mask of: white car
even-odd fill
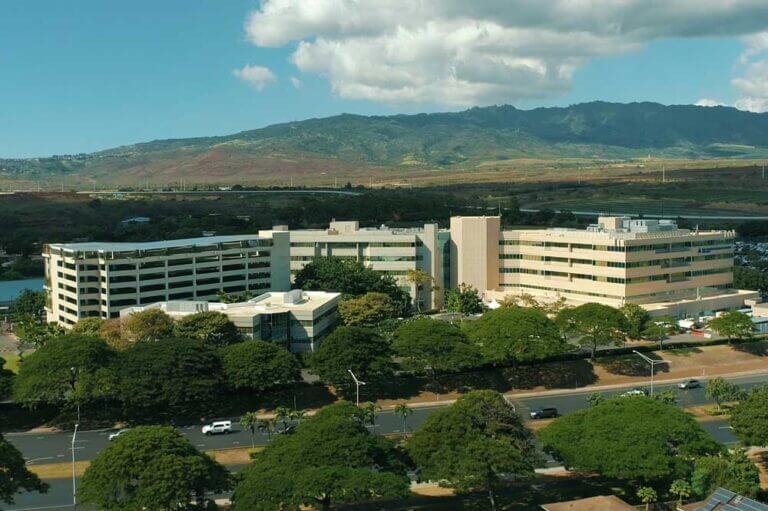
[[[121,429],[114,433],[109,434],[108,439],[110,441],[112,441],[124,434],[130,430],[129,428],[123,428],[125,429]]]
[[[647,396],[648,392],[644,389],[638,388],[636,388],[625,392],[621,394],[622,397],[641,396]]]
[[[231,421],[216,421],[202,427],[202,433],[206,435],[221,434],[227,434],[231,432]]]

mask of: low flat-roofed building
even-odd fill
[[[237,294],[247,292],[255,294],[271,291],[287,291],[290,287],[289,256],[289,233],[268,233],[255,235],[237,235],[129,243],[94,242],[51,244],[45,246],[43,256],[45,260],[46,287],[49,294],[49,302],[46,308],[48,321],[68,327],[85,317],[115,318],[121,309],[130,306],[140,306],[168,300],[215,300],[220,292]]]
[[[213,311],[225,314],[235,325],[242,334],[251,339],[282,343],[294,353],[314,351],[323,337],[337,324],[339,319],[338,306],[341,297],[339,293],[294,290],[287,292],[271,292],[265,293],[245,302],[227,303],[200,301],[167,301],[154,303],[146,306],[130,307],[120,310],[120,317],[123,318],[137,312],[156,308],[162,310],[175,319],[200,312]]]
[[[595,497],[542,505],[541,508],[545,511],[637,511],[634,507],[615,496],[598,496]]]

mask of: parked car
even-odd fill
[[[681,389],[686,390],[691,389],[698,388],[702,387],[700,381],[694,379],[690,379],[683,382],[679,383],[678,387]]]
[[[640,388],[635,388],[621,394],[621,397],[642,396],[646,396],[648,395],[648,391],[644,389]]]
[[[231,432],[231,421],[216,421],[202,427],[202,433],[206,435],[221,434],[227,434]]]
[[[124,428],[122,429],[121,429],[116,432],[109,434],[108,439],[110,441],[112,441],[129,431],[129,428]]]
[[[557,408],[552,407],[548,407],[546,408],[542,408],[532,409],[530,412],[530,419],[538,419],[555,418],[559,416]]]

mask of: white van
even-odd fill
[[[210,424],[202,426],[202,433],[206,435],[219,434],[228,434],[231,430],[231,421],[216,421]]]

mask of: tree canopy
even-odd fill
[[[191,510],[204,509],[208,500],[207,493],[218,493],[230,488],[230,478],[226,469],[208,456],[195,448],[176,428],[165,426],[140,426],[130,430],[108,444],[92,462],[85,472],[78,492],[79,500],[84,504],[115,511],[133,511],[138,509],[165,510]]]
[[[88,317],[79,320],[73,326],[70,331],[71,334],[76,334],[91,337],[101,337],[101,329],[105,323],[104,319],[97,317]]]
[[[121,320],[122,334],[126,341],[133,343],[141,341],[152,341],[169,338],[173,336],[174,328],[174,323],[172,318],[160,309],[148,309],[146,310],[132,313],[126,318]]]
[[[726,451],[718,455],[701,457],[697,458],[694,463],[694,470],[691,478],[693,491],[699,498],[704,498],[710,495],[718,488],[723,487],[739,494],[754,498],[758,495],[760,488],[759,469],[743,450],[737,450],[732,453]]]
[[[16,316],[31,316],[38,320],[42,317],[45,311],[46,299],[46,295],[44,291],[35,291],[28,289],[24,289],[15,299],[11,304],[9,312]]]
[[[754,330],[754,325],[750,317],[743,313],[738,311],[728,311],[709,321],[708,326],[719,335],[726,337],[729,342],[735,338],[750,338]]]
[[[409,494],[409,482],[402,463],[393,443],[384,437],[370,433],[362,423],[361,410],[345,401],[322,408],[317,414],[302,421],[292,435],[280,435],[261,452],[255,455],[253,463],[244,469],[233,496],[234,510],[271,511],[276,509],[297,510],[301,504],[327,511],[333,503],[350,503],[388,498],[403,498]]]
[[[358,261],[336,257],[317,257],[296,273],[294,283],[296,287],[306,290],[314,290],[338,292],[349,297],[357,297],[370,292],[376,292],[388,295],[401,311],[398,315],[403,315],[410,306],[410,297],[408,293],[400,288],[393,277],[376,271],[367,267]]]
[[[344,300],[339,303],[339,312],[345,325],[350,326],[370,326],[375,325],[385,320],[397,317],[401,311],[401,307],[393,302],[392,298],[386,294],[378,292],[369,292],[359,297]]]
[[[483,305],[478,292],[474,287],[461,283],[457,289],[448,289],[445,295],[445,305],[447,311],[469,315],[479,313],[483,311]]]
[[[385,378],[393,373],[392,353],[389,344],[371,330],[359,327],[339,327],[326,337],[321,343],[318,349],[309,358],[310,368],[323,380],[341,389],[349,389],[353,383],[347,370],[352,370],[357,378],[369,383]]]
[[[21,452],[20,452],[0,434],[0,503],[14,504],[14,495],[23,491],[47,492],[49,486],[40,480],[37,475],[27,469],[25,460]]]
[[[577,307],[563,309],[557,316],[557,323],[564,332],[575,336],[579,344],[590,348],[592,357],[596,357],[597,347],[602,346],[619,345],[624,339],[625,333],[628,329],[627,319],[621,311],[607,305],[595,303],[587,303]]]
[[[15,377],[14,373],[10,370],[5,368],[6,360],[2,357],[0,357],[0,400],[4,399],[10,395],[12,390],[14,377]]]
[[[648,397],[639,396],[608,399],[587,409],[574,412],[557,419],[539,432],[539,438],[545,450],[561,460],[567,467],[579,470],[597,472],[605,476],[636,483],[654,483],[686,477],[690,470],[690,457],[720,453],[721,448],[701,427],[692,417],[676,407]]]
[[[120,388],[127,416],[136,420],[142,420],[161,417],[180,418],[206,410],[213,403],[223,386],[223,379],[220,361],[215,351],[202,345],[199,341],[184,339],[164,339],[154,342],[140,342],[123,353],[119,370]]]
[[[483,363],[483,359],[476,347],[470,344],[465,334],[457,327],[448,322],[422,317],[414,319],[402,324],[394,333],[392,347],[396,354],[404,359],[405,364],[408,368],[418,371],[429,371],[434,378],[441,374],[461,371],[478,366]]]
[[[731,412],[730,420],[730,424],[736,435],[745,445],[752,446],[768,446],[768,385],[752,390],[745,399],[740,402]]]
[[[706,396],[711,399],[715,400],[718,407],[724,402],[735,401],[740,400],[746,396],[746,392],[739,386],[721,377],[716,377],[708,380],[706,387]]]
[[[206,345],[210,347],[217,347],[226,346],[240,341],[241,337],[240,333],[232,321],[223,313],[216,311],[204,311],[182,317],[174,324],[174,332],[176,337],[194,339],[201,341]]]
[[[300,365],[295,357],[283,347],[272,343],[253,340],[230,345],[220,349],[220,354],[224,375],[229,385],[236,390],[262,391],[272,387],[294,383],[300,379]]]
[[[495,362],[528,361],[540,360],[567,352],[570,347],[563,337],[557,325],[540,310],[517,307],[505,307],[484,313],[479,319],[464,323],[464,329],[471,340],[478,345],[488,359]]]
[[[646,327],[646,324],[649,318],[648,312],[640,305],[632,303],[626,303],[619,310],[623,313],[627,320],[627,329],[626,333],[628,337],[636,340],[640,339]]]
[[[419,470],[421,479],[439,481],[460,491],[483,490],[488,493],[491,506],[495,510],[494,490],[501,475],[531,476],[538,459],[532,433],[524,427],[513,407],[497,392],[485,390],[467,393],[450,406],[433,412],[406,443],[406,449]]]
[[[40,404],[59,405],[76,402],[81,404],[98,399],[114,397],[116,384],[114,369],[117,354],[102,339],[75,335],[69,335],[52,339],[39,349],[25,357],[15,378],[13,392],[14,399],[30,407]]]

